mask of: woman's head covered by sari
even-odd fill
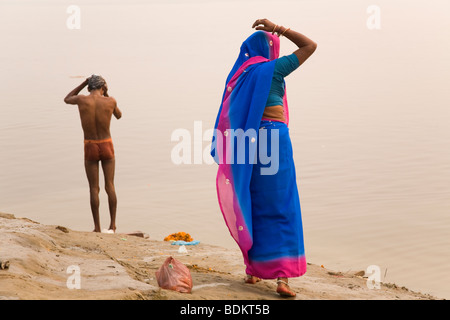
[[[225,129],[230,129],[230,123],[233,119],[229,117],[230,104],[231,89],[230,85],[236,82],[238,77],[244,72],[246,72],[245,68],[250,65],[267,65],[258,69],[262,71],[256,73],[265,78],[267,86],[266,92],[259,86],[258,97],[262,98],[269,91],[273,73],[274,65],[273,61],[279,57],[280,42],[279,37],[268,32],[262,31],[256,31],[247,38],[241,45],[239,55],[226,80],[226,84],[223,95],[221,104],[214,128],[215,130],[219,128],[219,123],[221,119],[224,121],[220,122],[228,128]],[[213,136],[211,150],[211,154],[217,163],[219,163],[219,159],[215,149],[217,148],[216,131]],[[248,86],[244,86],[240,96],[245,96],[255,93],[244,88],[254,88],[253,84]],[[242,111],[250,106],[246,105],[244,109],[236,104],[233,104],[237,109]],[[240,112],[234,114],[238,119],[240,116]],[[237,96],[234,90],[232,95]],[[264,100],[263,105],[258,107],[264,108]],[[225,105],[225,112],[222,111]],[[269,67],[269,62],[272,62]],[[260,93],[262,89],[263,94]]]
[[[227,79],[227,84],[231,79],[236,72],[242,65],[244,63],[251,58],[258,57],[262,57],[271,60],[277,59],[279,57],[280,43],[279,37],[268,32],[262,31],[256,31],[251,35],[243,42],[241,46],[239,55]]]

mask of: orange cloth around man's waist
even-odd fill
[[[85,145],[87,143],[99,143],[112,142],[112,138],[106,138],[108,139],[96,140],[91,140],[85,139],[84,141]]]
[[[114,148],[111,137],[107,139],[97,140],[89,140],[85,139],[84,142],[85,160],[90,161],[112,160],[115,156],[114,152]]]

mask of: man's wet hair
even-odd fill
[[[100,89],[106,85],[106,81],[105,80],[102,76],[98,75],[93,75],[89,78],[88,85],[88,91],[90,91]]]

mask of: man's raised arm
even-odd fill
[[[122,113],[118,107],[117,104],[117,103],[114,99],[115,105],[115,107],[113,113],[116,118],[116,119],[120,119],[122,117]]]
[[[64,102],[67,104],[71,104],[75,105],[78,104],[79,98],[78,94],[84,87],[88,85],[88,79],[85,80],[85,81],[74,89],[64,98]]]

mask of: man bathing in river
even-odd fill
[[[105,180],[105,189],[108,196],[109,208],[111,221],[108,232],[115,232],[116,228],[116,218],[117,200],[114,183],[115,165],[115,158],[113,145],[110,132],[110,123],[113,114],[117,119],[121,118],[122,114],[118,107],[115,99],[107,94],[108,88],[105,80],[100,76],[96,75],[92,75],[81,84],[70,92],[64,99],[65,104],[79,105],[78,106],[84,137],[84,145],[85,167],[90,190],[90,203],[95,227],[93,232],[101,232],[99,216],[99,160],[101,162]],[[79,92],[88,85],[89,95],[80,95]]]

